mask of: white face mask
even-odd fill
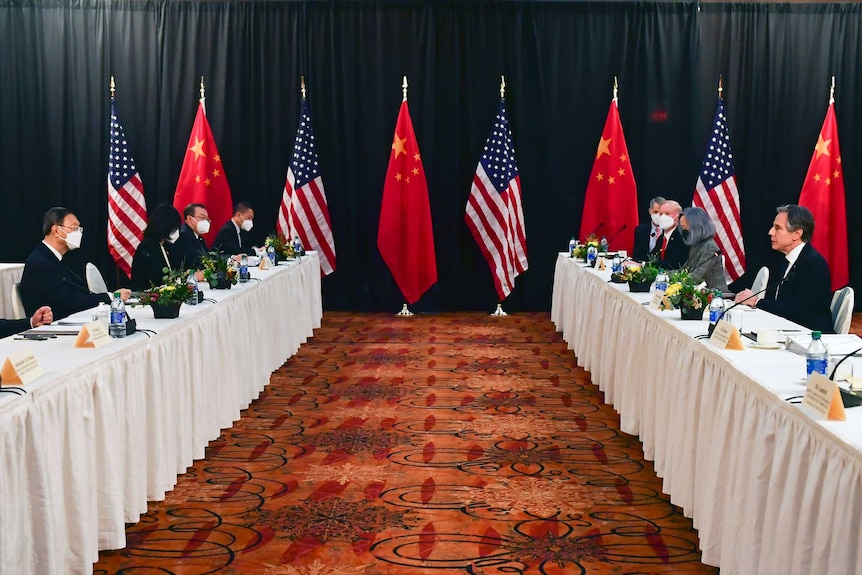
[[[661,214],[658,219],[658,224],[661,229],[666,231],[674,226],[675,223],[674,218],[666,214]]]
[[[172,244],[179,238],[179,230],[175,230],[167,237],[167,241]]]
[[[202,235],[208,233],[210,230],[210,221],[206,220],[202,220],[197,222],[197,234]]]
[[[65,241],[70,250],[76,249],[80,247],[82,239],[82,230],[75,230],[67,233]]]
[[[656,213],[650,215],[653,225],[658,226],[659,222],[660,214]]]
[[[250,232],[252,230],[253,226],[253,221],[251,220],[244,220],[240,226],[242,230],[246,232]]]

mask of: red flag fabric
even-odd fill
[[[830,103],[800,195],[799,204],[809,209],[813,214],[815,221],[815,230],[810,243],[829,263],[832,290],[840,289],[849,283],[847,224],[843,168],[839,145],[837,125],[833,102]]]
[[[181,213],[188,204],[199,203],[206,207],[211,221],[210,231],[204,237],[210,247],[219,230],[232,216],[233,204],[230,190],[215,141],[205,113],[204,101],[201,100],[192,129],[181,172],[178,181],[173,202],[174,207]]]
[[[396,126],[384,187],[377,241],[378,248],[407,302],[413,304],[437,281],[436,258],[434,246],[430,206],[426,178],[406,99],[401,104]]]
[[[484,147],[484,152],[477,166],[466,208],[465,220],[475,240],[481,249],[491,269],[495,285],[500,301],[506,298],[514,287],[515,278],[528,267],[524,218],[521,200],[521,188],[511,131],[504,103],[502,99],[494,125]]]
[[[127,276],[131,278],[131,265],[147,224],[147,213],[143,185],[124,135],[123,129],[117,117],[115,105],[112,97],[110,133],[109,163],[107,189],[108,193],[108,221],[107,236],[109,252],[118,266]]]
[[[725,257],[725,272],[730,281],[735,281],[745,272],[746,262],[740,215],[740,203],[723,99],[719,97],[711,133],[702,165],[701,172],[696,183],[693,204],[704,209],[708,213],[716,228],[715,240]]]
[[[636,185],[631,166],[618,110],[617,101],[615,97],[611,103],[586,190],[585,200],[579,236],[584,239],[591,234],[608,237],[611,250],[627,250],[630,254],[633,247],[634,229],[638,222]]]
[[[300,126],[297,131],[293,155],[288,170],[276,227],[280,234],[289,239],[298,235],[306,248],[318,251],[322,275],[328,275],[335,270],[335,245],[330,221],[330,217],[319,164],[307,101],[302,97]]]

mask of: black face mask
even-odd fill
[[[681,228],[680,227],[681,237],[684,242],[684,243],[688,244],[691,238],[691,234],[690,230],[686,230]]]

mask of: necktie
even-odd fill
[[[781,268],[780,276],[780,280],[776,286],[774,299],[777,300],[778,296],[779,290],[786,276],[789,266],[789,262],[785,259]]]
[[[665,259],[665,255],[668,242],[668,238],[665,234],[663,237],[663,242],[661,250],[661,259],[663,260]]]

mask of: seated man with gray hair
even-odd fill
[[[636,226],[634,232],[634,244],[632,254],[633,259],[639,261],[649,261],[651,253],[655,252],[658,241],[662,234],[662,231],[658,224],[659,212],[661,206],[665,201],[664,197],[658,196],[650,200],[648,213],[650,217],[650,221]]]
[[[827,262],[809,243],[814,231],[814,217],[807,208],[796,205],[786,205],[777,208],[777,214],[768,233],[773,250],[783,253],[785,258],[781,269],[770,269],[770,285],[763,294],[755,294],[749,288],[737,294],[735,301],[770,312],[813,330],[818,330],[824,333],[833,333],[833,328],[830,308],[831,298],[830,275]]]

